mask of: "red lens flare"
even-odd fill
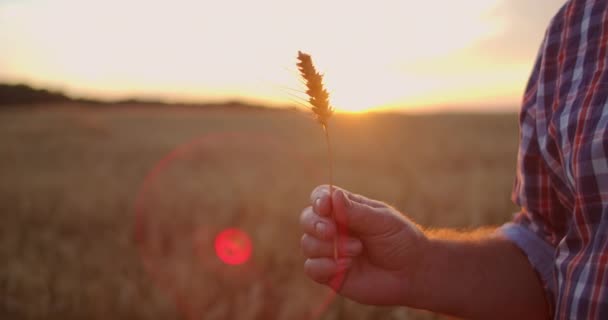
[[[317,320],[325,314],[335,300],[337,290],[345,279],[345,272],[340,273],[331,283],[330,288],[318,285],[308,279],[301,270],[280,267],[298,265],[303,262],[298,249],[298,229],[294,221],[302,207],[308,204],[308,196],[313,187],[323,182],[324,174],[316,168],[316,163],[289,142],[267,134],[251,132],[219,132],[205,135],[180,145],[160,159],[145,177],[134,204],[135,217],[133,234],[144,269],[156,286],[172,299],[178,312],[187,320],[204,319],[210,314],[219,319],[235,318],[234,312],[245,307],[256,312],[250,317],[258,319],[288,319]],[[256,230],[255,257],[253,251],[252,229],[264,225],[264,230]],[[280,237],[286,240],[277,246],[268,237]],[[290,197],[277,203],[277,194],[284,195],[288,191]],[[347,238],[346,230],[339,230],[340,238]],[[298,296],[284,294],[297,290]],[[264,193],[256,187],[264,183]],[[295,169],[305,171],[294,173]]]
[[[218,258],[227,265],[238,265],[246,263],[250,259],[252,252],[252,243],[250,238],[247,233],[236,228],[232,228],[221,231],[215,238],[215,251]]]

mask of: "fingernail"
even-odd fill
[[[321,198],[319,197],[315,199],[314,205],[316,210],[318,210],[320,208]]]
[[[321,235],[325,236],[327,233],[327,227],[325,223],[321,222],[317,222],[316,224],[315,222],[315,229],[318,234]]]

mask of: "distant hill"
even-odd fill
[[[124,105],[145,107],[158,106],[169,106],[219,108],[225,108],[243,110],[247,109],[256,110],[277,110],[277,108],[270,108],[262,106],[248,104],[237,101],[229,101],[224,103],[204,104],[194,104],[170,103],[154,100],[131,99],[119,100],[110,102],[91,99],[73,98],[68,96],[62,92],[36,88],[23,84],[4,84],[0,83],[0,107],[5,106],[28,106],[47,104],[68,104],[73,103],[93,105],[120,106]]]
[[[26,104],[49,103],[55,103],[68,102],[73,100],[62,93],[51,91],[44,89],[36,89],[23,84],[0,84],[0,105],[21,105]]]

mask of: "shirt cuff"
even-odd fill
[[[506,223],[496,231],[504,236],[522,250],[527,257],[529,261],[541,278],[546,290],[554,297],[556,290],[556,286],[553,273],[554,271],[555,248],[546,242],[529,229],[514,223]]]

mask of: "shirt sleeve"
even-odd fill
[[[556,285],[553,274],[554,262],[554,255],[555,249],[546,242],[541,239],[533,232],[520,224],[511,222],[506,224],[499,228],[498,232],[513,243],[524,253],[535,270],[544,287],[548,302],[554,301],[553,297],[555,296],[556,289]]]

